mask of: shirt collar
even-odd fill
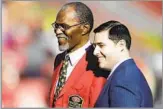
[[[127,58],[126,58],[120,61],[115,65],[111,71],[111,73],[109,74],[109,78],[110,77],[118,66],[125,61],[129,59],[131,59],[131,57]]]
[[[78,59],[79,61],[81,57],[85,54],[86,50],[86,48],[88,48],[91,44],[89,40],[85,45],[78,49],[73,52],[72,52],[68,54],[70,58],[70,64],[73,66],[77,61],[78,63]]]

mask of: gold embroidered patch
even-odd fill
[[[83,103],[83,101],[82,97],[81,97],[78,95],[71,95],[73,96],[69,96],[68,105],[68,107],[77,108],[81,108]]]

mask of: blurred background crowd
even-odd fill
[[[55,17],[61,6],[68,2],[74,1],[76,0],[69,0],[43,1],[14,1],[2,0],[2,107],[48,107],[48,96],[53,70],[53,65],[55,57],[60,52],[58,49],[58,44],[51,23],[55,22]],[[142,71],[147,80],[152,92],[154,100],[154,106],[156,107],[161,105],[162,101],[162,2],[160,1],[102,1],[81,1],[91,8],[94,15],[94,28],[104,22],[111,20],[117,20],[125,24],[129,29],[131,33],[132,39],[131,54]],[[92,39],[93,33],[91,33],[90,40]]]

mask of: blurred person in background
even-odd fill
[[[22,83],[22,79],[25,80],[29,80],[29,77],[31,81],[28,81],[29,84],[34,82],[31,80],[35,80],[41,83],[39,80],[39,78],[45,78],[45,82],[46,81],[50,79],[46,77],[47,73],[43,75],[41,74],[40,65],[41,62],[41,66],[45,62],[47,56],[45,50],[48,50],[44,46],[46,43],[44,39],[43,40],[42,29],[42,19],[41,15],[38,10],[36,11],[33,10],[33,7],[39,7],[39,4],[35,2],[31,2],[25,1],[27,2],[19,1],[15,2],[9,1],[11,2],[7,1],[3,3],[3,7],[5,10],[3,20],[5,20],[4,24],[3,25],[6,29],[3,30],[3,34],[2,39],[3,37],[2,54],[2,65],[2,97],[3,107],[7,108],[14,107],[47,107],[47,95],[46,93],[46,97],[42,97],[43,95],[38,91],[42,91],[42,88],[38,88],[39,90],[35,93],[39,93],[37,95],[33,93],[32,94],[33,89],[30,94],[26,92],[30,90],[35,88],[29,88],[26,83]],[[50,90],[47,83],[46,85],[44,85],[46,90]],[[38,87],[38,84],[32,84],[31,87]],[[19,86],[27,90],[23,90],[19,91]],[[23,10],[26,14],[20,14]],[[35,16],[30,15],[35,13]],[[37,77],[38,79],[37,79],[32,77]],[[37,99],[32,99],[34,98],[39,98]],[[36,57],[34,56],[37,55]],[[25,91],[23,92],[20,91]]]
[[[13,107],[19,107],[17,108],[26,107],[35,108],[42,107],[47,107],[47,100],[46,102],[47,95],[46,95],[48,92],[49,84],[47,80],[43,77],[37,78],[34,79],[29,77],[24,77],[26,78],[22,78],[19,85],[15,91],[14,94],[13,103]]]
[[[56,56],[55,62],[54,65],[54,74],[52,78],[52,85],[50,91],[50,107],[74,107],[72,108],[79,107],[93,107],[102,88],[106,80],[107,75],[100,70],[99,71],[96,61],[97,63],[96,58],[93,54],[93,46],[91,46],[89,39],[89,35],[92,29],[94,21],[93,19],[93,15],[90,9],[84,4],[80,2],[74,2],[66,4],[61,8],[61,9],[57,15],[56,20],[52,25],[56,34],[57,39],[58,37],[59,49],[64,52]],[[104,74],[106,75],[101,75]]]
[[[98,58],[99,66],[100,68],[111,71],[106,84],[105,85],[95,105],[95,107],[153,107],[153,100],[151,91],[145,78],[143,74],[137,66],[135,62],[130,56],[129,49],[130,51],[131,42],[131,38],[130,33],[126,26],[117,21],[109,21],[107,22],[102,24],[94,30],[95,35],[94,38],[93,44],[95,48],[94,53],[94,55]]]

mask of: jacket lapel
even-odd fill
[[[96,102],[95,106],[99,106],[97,105],[102,101],[104,100],[102,100],[103,96],[105,96],[106,91],[110,89],[109,88],[111,84],[111,80],[113,76],[113,74],[109,77],[108,77],[107,81],[104,86]]]
[[[50,92],[51,90],[50,95],[50,104],[52,107],[54,95],[55,94],[54,91],[55,93],[56,83],[58,79],[57,79],[59,76],[60,70],[62,66],[63,62],[63,60],[59,65],[54,71],[54,74],[52,80],[52,86]]]

